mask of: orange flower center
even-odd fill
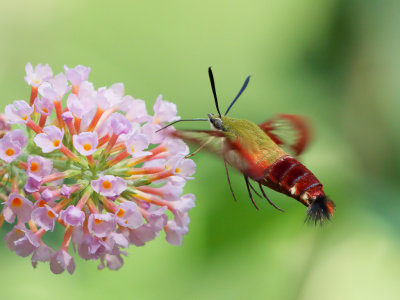
[[[104,221],[100,219],[96,219],[96,217],[94,220],[95,224],[99,224],[103,222]]]
[[[104,181],[102,185],[104,189],[110,189],[111,187],[111,182],[107,181]]]
[[[176,168],[175,171],[175,173],[180,173],[181,170],[178,168]]]
[[[47,213],[47,214],[50,218],[54,218],[55,216],[55,214],[51,211],[49,210]]]
[[[12,200],[12,205],[16,207],[20,207],[22,204],[22,200],[19,198],[17,197]]]
[[[26,121],[28,117],[27,115],[26,115],[22,117],[22,120]]]
[[[58,147],[60,144],[60,140],[56,139],[58,140],[54,140],[53,142],[53,146],[55,147]]]
[[[14,155],[15,151],[14,149],[10,148],[8,148],[5,152],[7,156],[11,156]]]
[[[122,217],[125,213],[124,209],[120,208],[118,212],[117,211],[117,216],[120,217]]]
[[[50,112],[47,110],[49,109],[44,108],[41,110],[46,113]]]
[[[43,207],[47,204],[44,200],[40,200],[40,202],[38,204],[39,207]]]
[[[30,166],[30,170],[31,172],[35,172],[39,170],[39,164],[35,162],[32,162]]]
[[[92,149],[92,146],[89,144],[87,143],[83,145],[83,149],[86,151],[88,151]]]

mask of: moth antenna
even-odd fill
[[[170,126],[179,122],[186,121],[208,121],[209,119],[202,118],[198,118],[196,119],[182,119],[174,121],[161,128],[156,131],[156,133],[169,127]]]
[[[221,116],[221,114],[219,108],[217,97],[215,85],[213,74],[210,66],[208,69],[208,72],[212,89],[213,94],[217,111],[219,115],[220,118]]]
[[[229,111],[234,104],[246,88],[249,82],[250,78],[250,76],[248,76],[243,84],[243,85],[237,95],[231,103],[225,113],[225,117]]]
[[[282,212],[286,212],[285,211],[274,204],[269,198],[266,194],[260,182],[259,185],[261,191],[263,195],[270,205],[271,205],[278,210]]]
[[[249,186],[250,184],[247,176],[244,175],[244,177],[246,184],[249,195],[252,202],[254,206],[258,211],[259,209],[255,203],[253,197]]]
[[[231,192],[235,202],[237,202],[237,200],[234,193],[231,183],[229,174],[226,161],[224,159],[224,164],[226,172],[228,182],[230,189]]]

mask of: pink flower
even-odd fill
[[[125,116],[126,116],[127,119],[138,123],[142,123],[151,120],[151,118],[148,114],[146,108],[145,102],[144,101],[139,99],[135,99],[131,96],[124,96],[121,103],[118,106],[120,110],[126,112]]]
[[[133,158],[137,158],[149,155],[153,154],[152,153],[147,151],[143,151],[143,150],[148,148],[149,144],[149,142],[146,136],[142,134],[135,132],[128,136],[124,143],[126,148],[129,153]]]
[[[157,99],[153,107],[154,111],[154,121],[152,121],[156,124],[166,122],[170,122],[181,119],[175,115],[177,115],[177,111],[176,104],[162,100],[162,95],[160,95]]]
[[[157,231],[149,224],[143,224],[143,225],[136,229],[130,230],[129,233],[129,241],[136,246],[144,246],[146,242],[148,242],[152,240],[158,235],[158,231]]]
[[[137,207],[136,203],[132,202],[123,202],[118,206],[118,210],[115,214],[117,221],[118,224],[124,227],[127,227],[133,229],[137,228],[143,224],[143,218],[140,212]]]
[[[73,137],[73,141],[74,147],[80,154],[86,156],[91,155],[96,151],[98,144],[98,136],[96,132],[83,132],[78,135],[74,135]]]
[[[101,88],[99,89],[99,93],[105,97],[110,106],[111,107],[112,107],[119,104],[122,100],[122,99],[124,92],[124,87],[123,83],[115,83],[117,84],[113,84],[110,88],[106,89],[107,88]]]
[[[32,202],[20,195],[16,193],[12,193],[4,204],[5,206],[3,210],[3,215],[5,220],[9,223],[13,223],[15,219],[15,216],[17,216],[20,223],[24,223],[29,221],[31,217],[31,213],[33,208]]]
[[[70,111],[76,116],[81,119],[82,119],[87,112],[95,108],[94,101],[91,100],[86,102],[92,103],[90,104],[80,100],[77,95],[71,93],[68,97],[67,102],[67,106],[69,110]]]
[[[21,154],[22,150],[25,146],[27,142],[27,138],[20,129],[15,129],[17,130],[10,131],[6,133],[0,141],[0,158],[6,162],[9,163],[14,160]]]
[[[8,104],[5,109],[5,114],[7,119],[9,123],[14,124],[20,123],[22,124],[26,124],[27,122],[34,110],[32,107],[23,100],[15,100],[12,104]]]
[[[38,207],[33,210],[31,216],[33,221],[42,228],[48,231],[48,230],[53,231],[56,219],[57,219],[58,215],[49,205],[45,205],[42,207]]]
[[[53,74],[52,70],[48,64],[45,65],[39,64],[33,70],[31,63],[27,63],[25,67],[26,72],[25,81],[30,85],[35,87],[39,87],[40,84],[52,78]]]
[[[4,239],[5,239],[8,248],[12,251],[16,252],[16,254],[22,257],[25,257],[31,254],[36,248],[40,246],[39,240],[36,235],[22,225],[15,225],[13,230],[7,233]]]
[[[78,86],[83,82],[88,80],[88,78],[90,71],[90,67],[86,67],[81,65],[77,65],[77,66],[73,68],[69,68],[65,65],[64,64],[64,69],[66,74],[66,78],[70,81],[72,85],[76,85]]]
[[[184,155],[178,154],[169,159],[166,163],[166,169],[169,170],[169,169],[173,170],[174,175],[182,177],[186,179],[191,179],[190,177],[195,171],[196,165],[193,160],[189,159],[184,159]]]
[[[51,160],[49,159],[44,158],[40,156],[28,156],[26,174],[31,177],[35,177],[36,179],[40,179],[50,174],[53,168],[53,164]]]
[[[62,145],[62,141],[64,134],[64,129],[60,130],[58,127],[54,126],[48,126],[43,129],[43,133],[39,133],[39,134],[35,136],[34,141],[37,146],[41,148],[44,153],[48,153],[60,148]]]
[[[104,237],[111,233],[115,229],[116,223],[116,219],[114,215],[110,213],[107,213],[103,214],[92,214],[89,216],[88,225],[89,231],[93,234],[98,237]]]
[[[48,262],[54,256],[55,252],[55,251],[46,245],[42,243],[41,242],[40,246],[34,249],[33,254],[31,258],[31,261],[34,268],[36,268],[37,264],[37,262]]]
[[[31,193],[39,191],[39,190],[42,185],[43,181],[38,177],[29,176],[27,179],[26,183],[24,187],[24,189],[27,193]]]
[[[187,234],[188,232],[188,228],[186,227],[182,227],[178,226],[176,222],[173,220],[169,220],[166,227],[165,226],[166,238],[167,242],[173,245],[177,245],[178,246],[182,245],[183,235]]]
[[[52,101],[50,99],[42,97],[43,98],[36,98],[35,102],[34,103],[35,106],[37,111],[42,114],[47,116],[51,115],[54,105]]]
[[[70,225],[75,227],[80,226],[82,225],[85,219],[85,215],[84,212],[72,205],[67,207],[67,209],[60,212],[60,218],[66,223]]]
[[[50,261],[50,267],[51,271],[55,274],[59,274],[65,271],[66,269],[72,275],[75,269],[75,265],[74,260],[72,256],[68,254],[68,252],[63,249],[61,249],[55,253],[52,257]]]
[[[166,225],[168,220],[168,216],[165,213],[168,207],[164,206],[159,208],[152,211],[148,211],[148,215],[147,215],[146,219],[149,225],[153,228],[155,232],[158,232],[162,230]]]
[[[176,201],[173,202],[172,205],[174,209],[174,213],[176,224],[183,227],[187,226],[189,222],[188,211],[195,207],[195,196],[192,194],[187,194],[182,196],[180,200]]]
[[[99,179],[91,181],[91,185],[94,191],[104,196],[109,197],[119,196],[127,187],[127,183],[122,178],[110,175],[104,175],[106,176],[101,176]]]
[[[129,133],[132,129],[132,125],[131,123],[126,117],[119,113],[114,113],[109,117],[109,121],[110,127],[113,133],[117,135],[125,134]]]
[[[67,77],[63,74],[61,73],[56,75],[53,79],[49,80],[49,82],[41,85],[39,87],[39,92],[42,96],[51,100],[52,101],[61,101],[64,96],[71,88],[68,84]]]

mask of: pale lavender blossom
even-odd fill
[[[43,98],[36,98],[34,102],[35,107],[38,112],[42,114],[47,116],[51,115],[54,105],[52,101],[50,99],[42,97]]]
[[[25,228],[22,224],[17,224],[12,230],[6,234],[5,239],[7,247],[21,257],[25,257],[31,254],[34,250],[36,248],[40,246],[39,240],[35,234],[31,231]]]
[[[30,220],[33,207],[32,202],[25,198],[21,195],[16,193],[12,193],[4,204],[3,215],[5,220],[9,223],[13,223],[17,215],[18,219],[18,223],[24,223]]]
[[[170,122],[181,119],[175,115],[177,115],[177,111],[176,104],[166,101],[162,100],[162,95],[160,95],[157,99],[153,107],[154,111],[154,117],[153,122],[156,124],[166,122]]]
[[[45,65],[39,64],[33,70],[31,63],[27,63],[25,67],[26,75],[24,79],[28,84],[37,88],[42,83],[52,78],[53,74],[52,70],[48,64]]]
[[[5,108],[5,113],[7,120],[10,124],[26,124],[34,110],[32,107],[23,100],[15,100],[12,104],[8,104]]]
[[[193,160],[188,159],[184,159],[184,155],[178,154],[169,159],[166,163],[166,168],[167,170],[171,169],[172,170],[174,175],[182,177],[186,179],[191,179],[190,176],[194,174],[196,166],[196,165]]]
[[[79,226],[83,226],[82,225],[85,219],[85,215],[84,212],[72,205],[67,207],[67,209],[60,212],[60,218],[66,223],[70,225],[75,227]]]
[[[61,116],[64,122],[68,123],[67,124],[73,121],[74,120],[74,116],[73,116],[72,112],[68,111],[63,113],[62,112]]]
[[[22,148],[27,144],[27,138],[24,134],[22,130],[18,129],[7,132],[0,141],[0,159],[4,160],[5,162],[9,163],[14,160],[22,153]]]
[[[133,229],[137,228],[143,224],[143,219],[142,215],[138,209],[137,204],[132,202],[124,202],[119,205],[116,213],[115,214],[117,222],[119,225]]]
[[[78,135],[74,135],[73,137],[73,141],[74,147],[80,154],[86,156],[91,155],[96,151],[98,144],[98,136],[96,132],[83,132]]]
[[[106,214],[92,214],[89,216],[88,225],[89,231],[93,234],[98,237],[104,237],[111,233],[111,232],[115,230],[116,222],[116,218],[113,214],[109,213],[104,213]]]
[[[49,203],[53,203],[54,201],[59,199],[60,197],[60,190],[55,190],[45,189],[41,194],[42,199],[49,204]]]
[[[127,184],[125,180],[119,177],[118,177],[111,175],[105,175],[100,177],[100,178],[96,180],[92,180],[91,183],[93,190],[102,195],[108,197],[112,197],[120,195],[127,187]]]
[[[174,220],[169,220],[165,228],[166,238],[167,242],[173,245],[175,245],[179,246],[182,244],[183,236],[184,235],[188,233],[188,228],[179,226],[177,224]]]
[[[148,212],[148,214],[146,218],[148,225],[149,225],[153,228],[155,232],[158,232],[162,230],[166,226],[168,219],[168,217],[165,213],[168,207],[164,206],[157,209]]]
[[[53,168],[53,164],[52,160],[39,156],[28,156],[27,163],[27,167],[26,174],[31,177],[33,177],[39,180],[45,176],[49,175],[51,172]]]
[[[67,106],[69,110],[70,111],[76,116],[81,119],[82,119],[84,115],[88,110],[88,108],[83,101],[80,100],[78,96],[74,94],[70,94],[68,97],[67,102]],[[92,104],[92,108],[94,108],[93,106]]]
[[[140,99],[135,99],[131,96],[123,96],[122,101],[118,106],[121,111],[126,112],[126,114],[125,115],[127,119],[138,123],[142,123],[151,120],[151,118],[148,114],[146,109],[146,105],[144,101]]]
[[[39,134],[35,136],[34,141],[37,146],[41,148],[44,153],[48,153],[60,148],[62,145],[62,141],[64,134],[64,129],[60,130],[58,127],[54,126],[48,126],[43,129],[43,133],[39,133]]]
[[[53,101],[61,101],[64,96],[71,88],[68,83],[66,76],[64,74],[60,73],[61,74],[57,74],[54,78],[49,80],[48,83],[43,84],[39,86],[39,93],[44,97],[49,99]]]
[[[195,207],[195,196],[192,194],[187,194],[182,196],[180,200],[172,202],[173,210],[173,212],[175,216],[175,220],[177,225],[183,227],[187,226],[189,222],[188,212],[194,207]]]
[[[152,225],[148,224],[144,224],[137,229],[129,230],[128,235],[129,233],[129,241],[136,246],[143,246],[148,242],[154,239],[158,234],[158,233]]]
[[[140,134],[136,132],[133,133],[127,137],[124,143],[126,148],[129,153],[133,158],[137,158],[149,155],[153,154],[152,153],[148,151],[143,151],[143,150],[148,148],[149,144],[149,142],[147,138],[144,134]]]
[[[73,273],[75,269],[75,265],[74,260],[72,256],[68,254],[68,252],[63,249],[61,249],[55,253],[50,260],[50,267],[51,271],[55,274],[59,274],[63,272],[66,270],[71,274]]]
[[[132,129],[132,125],[131,123],[126,117],[119,113],[113,113],[109,118],[109,125],[113,133],[117,135],[125,134],[129,133]]]
[[[26,181],[26,183],[24,186],[24,190],[28,193],[38,192],[43,183],[43,181],[38,177],[29,176]]]
[[[111,107],[112,107],[119,104],[122,100],[122,98],[124,94],[124,85],[121,83],[117,83],[110,86],[112,87],[106,88],[100,88],[99,91],[107,100],[107,101]]]
[[[38,207],[33,210],[31,216],[33,221],[41,227],[47,231],[53,231],[56,219],[57,219],[58,215],[49,205],[45,205],[42,207]]]
[[[86,67],[81,65],[77,65],[77,66],[73,68],[69,68],[65,65],[64,64],[64,68],[66,76],[66,77],[71,83],[73,85],[79,86],[82,82],[87,81],[89,76],[90,71],[90,67]]]
[[[31,258],[31,262],[34,268],[36,268],[38,262],[49,262],[52,257],[54,256],[55,252],[54,250],[43,243],[41,243],[40,246],[34,249],[33,254]]]

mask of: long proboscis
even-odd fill
[[[225,117],[229,111],[234,104],[246,88],[249,82],[250,78],[250,76],[248,76],[242,86],[240,90],[237,95],[231,103],[225,113]]]
[[[194,119],[182,119],[174,121],[161,128],[156,131],[156,133],[169,127],[179,122],[186,121],[207,121],[210,119],[206,118],[198,118]]]

